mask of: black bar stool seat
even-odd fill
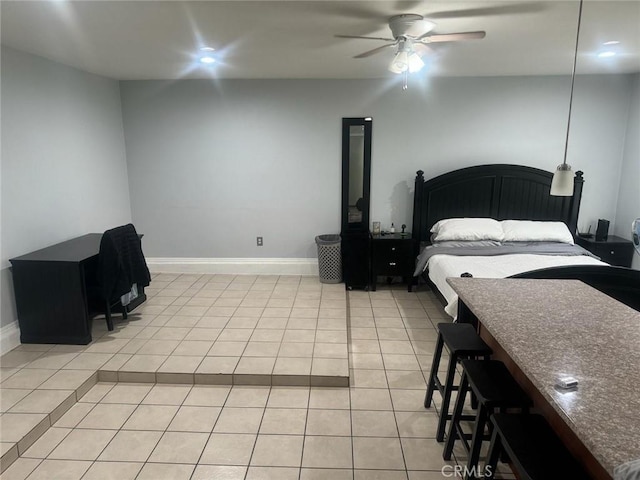
[[[527,395],[513,378],[503,362],[494,360],[490,361],[484,361],[462,360],[463,370],[466,374],[470,386],[477,398],[478,402],[489,408],[527,407],[531,405],[531,401]]]
[[[488,456],[485,478],[493,480],[498,459],[502,451],[506,452],[511,462],[511,466],[519,479],[526,480],[544,480],[559,479],[586,480],[591,478],[564,445],[543,417],[539,415],[505,414],[494,414],[491,418],[493,433]]]
[[[492,350],[488,346],[480,337],[477,333],[475,328],[470,323],[439,323],[438,326],[439,331],[442,335],[445,344],[451,352],[461,356],[466,355],[478,355],[491,354]]]
[[[452,392],[458,390],[458,385],[454,385],[454,378],[457,362],[464,358],[483,358],[488,359],[492,352],[491,348],[481,339],[472,325],[467,323],[439,323],[437,341],[432,363],[424,404],[425,408],[430,408],[435,388],[439,391],[442,397],[442,403],[436,437],[437,441],[443,441],[445,433],[447,420],[451,419],[449,408]],[[438,376],[438,372],[444,344],[446,345],[450,353],[447,375],[444,386]]]
[[[443,454],[444,460],[450,460],[456,439],[460,439],[464,447],[469,454],[465,479],[472,478],[472,472],[477,472],[482,441],[489,438],[484,433],[488,422],[489,416],[497,410],[516,409],[527,412],[532,403],[527,395],[513,378],[503,362],[492,360],[470,360],[466,359],[461,361],[463,372]],[[461,421],[466,419],[462,415],[466,394],[469,388],[479,402],[472,434],[464,433],[461,426]]]

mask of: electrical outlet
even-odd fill
[[[259,236],[257,238],[257,246],[263,246],[263,237]]]

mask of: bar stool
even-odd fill
[[[553,478],[580,480],[591,478],[558,438],[544,418],[539,415],[501,414],[493,414],[491,418],[493,432],[486,465],[484,479],[493,480],[498,459],[503,450],[507,454],[511,462],[511,466],[519,479],[526,480],[546,480]]]
[[[477,469],[482,441],[489,438],[484,433],[490,415],[497,409],[503,411],[509,408],[517,408],[526,413],[531,405],[531,401],[513,378],[502,362],[493,360],[461,360],[463,371],[455,406],[444,449],[443,456],[444,460],[450,460],[455,440],[459,438],[469,455],[465,479],[472,478]],[[459,422],[464,419],[462,413],[467,392],[470,388],[478,400],[478,406],[472,435],[464,433]],[[471,445],[466,441],[470,439]]]
[[[424,404],[425,408],[430,408],[434,391],[437,387],[442,397],[441,409],[436,436],[436,441],[443,442],[447,421],[453,417],[448,413],[452,392],[458,390],[458,386],[454,384],[454,378],[457,362],[464,358],[481,358],[488,359],[492,352],[491,348],[481,339],[472,325],[467,323],[439,323],[437,341],[432,363]],[[446,379],[444,385],[437,376],[444,344],[448,348],[450,355]]]

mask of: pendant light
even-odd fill
[[[575,49],[572,72],[568,119],[563,163],[558,166],[553,176],[550,192],[551,196],[572,196],[574,189],[574,175],[569,164],[567,164],[567,157],[573,96],[576,71],[576,67],[578,51],[579,34],[580,30],[583,0],[580,0]]]

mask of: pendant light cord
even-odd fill
[[[569,108],[565,146],[563,165],[566,165],[567,159],[568,146],[571,120],[572,104],[574,89],[578,51],[579,38],[582,12],[583,0],[580,0],[578,21],[576,39],[574,57],[572,71],[571,83],[570,96]]]

